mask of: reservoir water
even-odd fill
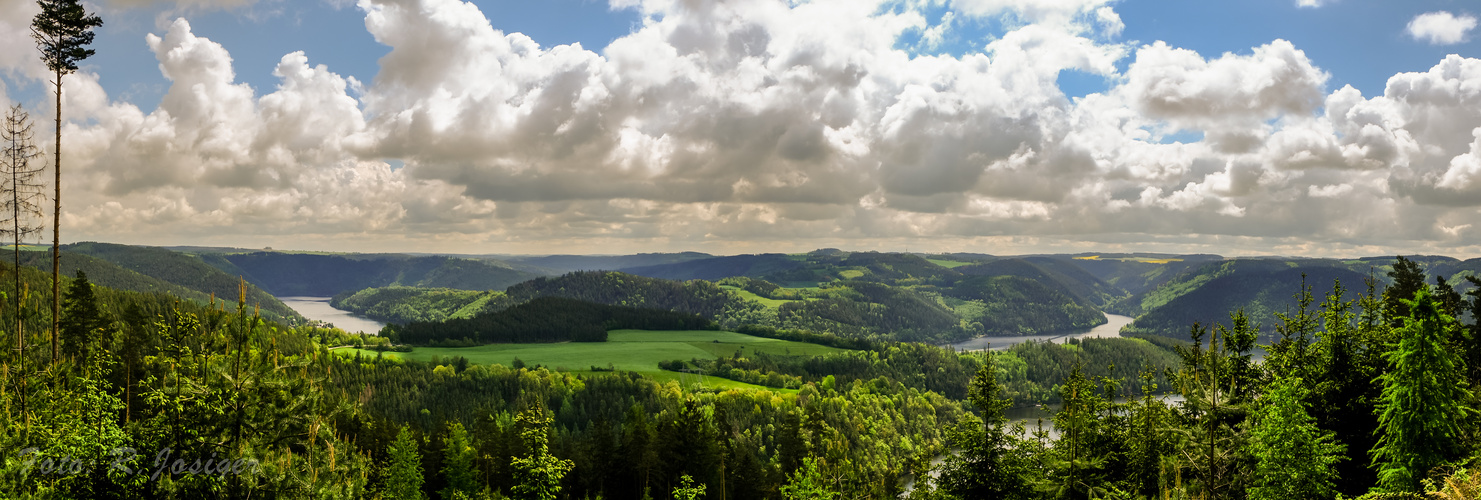
[[[948,345],[959,351],[980,350],[984,349],[1001,350],[1013,345],[1029,341],[1045,341],[1062,342],[1071,338],[1108,338],[1119,337],[1119,331],[1135,319],[1131,317],[1112,314],[1104,314],[1108,321],[1085,332],[1077,333],[1066,333],[1047,335],[1023,336],[992,336],[980,337]]]
[[[277,297],[280,301],[308,319],[323,321],[350,333],[360,333],[377,334],[385,324],[371,319],[356,315],[347,311],[337,309],[329,305],[330,297],[320,297],[299,296],[295,297]]]

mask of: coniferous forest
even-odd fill
[[[1322,98],[1331,76],[1286,39],[1207,61],[1197,51],[1124,39],[1116,1],[940,2],[605,2],[629,26],[604,49],[573,40],[555,47],[491,22],[474,3],[359,0],[381,74],[335,73],[300,49],[279,59],[277,91],[259,97],[253,80],[237,81],[227,47],[194,33],[184,14],[311,18],[300,2],[109,2],[110,13],[160,4],[154,23],[169,32],[144,36],[171,88],[133,80],[122,97],[84,61],[103,21],[79,0],[39,0],[28,28],[15,23],[32,6],[0,8],[0,40],[33,39],[44,67],[1,57],[0,234],[12,248],[0,271],[0,500],[82,499],[689,500],[1210,500],[1481,499],[1481,261],[1437,256],[1344,259],[1155,254],[911,254],[909,241],[1035,249],[1080,230],[1118,249],[1162,244],[1185,249],[1264,240],[1276,249],[1375,248],[1397,241],[1425,249],[1474,240],[1473,210],[1481,128],[1447,110],[1475,108],[1481,63],[1460,56],[1475,16],[1418,12],[1405,29],[1411,41],[1458,47],[1429,73],[1401,73],[1371,100],[1350,84]],[[488,245],[499,251],[644,241],[749,249],[759,242],[852,241],[906,252],[815,250],[807,253],[582,255],[355,254],[213,247],[148,247],[62,240],[63,219],[86,233],[152,240],[359,242],[367,247]],[[378,332],[349,333],[288,304],[290,295],[389,323]],[[26,103],[40,74],[54,138],[38,142]],[[1435,219],[1367,247],[1353,241],[1409,212]],[[1329,211],[1354,224],[1258,226]],[[1376,213],[1322,202],[1389,193]],[[149,114],[127,101],[136,93],[159,101]],[[313,38],[348,40],[334,27]],[[50,230],[51,246],[27,246]]]
[[[473,364],[462,358],[410,361],[330,350],[358,339],[348,334],[268,323],[244,300],[200,303],[91,285],[82,272],[66,283],[58,358],[49,357],[46,303],[28,290],[46,285],[46,274],[22,267],[19,291],[5,286],[4,322],[9,346],[3,364],[0,490],[8,498],[1007,498],[1468,498],[1480,483],[1477,400],[1481,296],[1430,283],[1420,266],[1401,258],[1386,282],[1335,283],[1325,292],[1292,282],[1299,307],[1278,315],[1275,341],[1261,346],[1257,326],[1240,310],[1213,324],[1192,324],[1186,343],[1124,339],[1086,339],[1066,344],[1027,343],[1005,351],[962,353],[939,347],[754,327],[753,334],[835,344],[840,352],[816,356],[764,354],[689,361],[716,373],[755,374],[784,381],[773,388],[700,389],[626,372],[579,374],[534,367]],[[550,298],[484,320],[511,322],[532,338],[555,332],[518,322],[566,305],[583,312],[563,322],[702,322],[697,316]],[[1042,419],[1009,420],[1009,409],[1053,402]]]

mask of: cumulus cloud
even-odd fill
[[[1423,41],[1433,45],[1452,45],[1465,41],[1468,33],[1477,26],[1477,18],[1468,14],[1458,16],[1446,11],[1438,11],[1418,15],[1409,22],[1405,30],[1415,41]]]
[[[77,190],[63,223],[89,238],[144,242],[264,241],[275,246],[369,245],[373,249],[443,248],[470,251],[624,251],[695,248],[726,252],[833,246],[862,248],[924,238],[936,249],[1002,252],[1000,244],[1035,252],[1083,244],[1228,253],[1240,248],[1286,253],[1455,243],[1473,235],[1481,194],[1481,61],[1451,55],[1426,72],[1395,75],[1378,97],[1326,86],[1330,76],[1293,43],[1277,39],[1244,52],[1209,57],[1157,41],[1134,49],[1106,40],[1122,27],[1110,0],[964,0],[949,3],[955,17],[1010,16],[1018,22],[977,52],[956,56],[915,54],[896,45],[903,33],[945,34],[952,16],[931,27],[921,13],[858,0],[715,2],[624,0],[612,5],[637,10],[642,23],[607,47],[547,46],[522,34],[500,31],[476,6],[456,0],[359,0],[368,33],[389,49],[371,81],[355,82],[297,52],[284,55],[274,69],[276,88],[256,90],[238,81],[230,52],[180,18],[146,40],[171,88],[152,112],[110,98],[86,71],[68,80],[69,190]],[[1068,99],[1055,82],[1065,69],[1103,75],[1114,84],[1105,91]],[[5,23],[14,13],[0,16],[0,40],[15,34]],[[24,74],[25,62],[0,59],[6,69]]]

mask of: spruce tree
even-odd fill
[[[1337,462],[1344,459],[1344,446],[1335,442],[1333,433],[1318,428],[1315,419],[1311,417],[1303,400],[1306,396],[1305,381],[1298,377],[1284,377],[1276,380],[1255,411],[1249,451],[1256,464],[1248,499],[1253,500],[1304,500],[1329,499],[1335,496],[1334,483],[1338,479],[1335,467]]]
[[[1383,387],[1379,404],[1380,436],[1377,446],[1371,451],[1373,467],[1377,470],[1380,489],[1391,492],[1418,492],[1421,482],[1433,468],[1463,456],[1461,440],[1463,430],[1461,424],[1476,412],[1467,405],[1472,396],[1465,383],[1462,363],[1458,354],[1448,348],[1447,336],[1459,329],[1454,319],[1443,313],[1439,304],[1426,288],[1420,288],[1412,300],[1403,301],[1409,313],[1398,333],[1400,340],[1397,348],[1385,354],[1390,369],[1380,377]]]
[[[439,492],[443,500],[470,499],[478,492],[476,470],[473,463],[477,453],[473,440],[460,422],[454,422],[449,427],[447,435],[444,439],[443,461],[441,471],[447,486]]]
[[[403,425],[398,433],[396,440],[387,448],[390,461],[385,476],[384,494],[388,498],[418,500],[424,498],[421,488],[424,481],[423,471],[417,445],[408,426]]]
[[[1407,301],[1414,298],[1415,294],[1422,289],[1426,288],[1424,271],[1418,263],[1397,255],[1391,271],[1386,274],[1392,280],[1392,284],[1383,291],[1384,311],[1392,327],[1398,328],[1403,326],[1405,317],[1409,316],[1409,307]]]
[[[60,323],[61,336],[63,353],[78,360],[85,359],[90,347],[94,342],[97,330],[106,327],[107,323],[98,304],[91,284],[82,270],[78,270],[75,278],[65,294],[64,315]]]
[[[88,13],[79,0],[37,0],[41,10],[32,21],[32,34],[41,53],[41,59],[54,75],[55,109],[54,173],[55,177],[53,202],[52,295],[51,356],[54,363],[58,353],[58,336],[60,309],[59,249],[59,232],[61,205],[61,133],[63,77],[78,70],[77,64],[96,52],[88,48],[95,36],[92,29],[104,24],[98,16]]]
[[[981,411],[981,418],[966,418],[948,433],[952,442],[961,452],[948,458],[939,479],[940,491],[963,498],[991,498],[1006,499],[1029,498],[1033,495],[1029,483],[1029,458],[1015,451],[1023,446],[1022,439],[1010,432],[1005,412],[1011,405],[1011,401],[1003,396],[1003,389],[997,382],[995,366],[991,357],[980,367],[969,389],[969,401]]]

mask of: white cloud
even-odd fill
[[[1438,11],[1418,15],[1409,22],[1406,28],[1407,33],[1416,41],[1423,41],[1433,45],[1452,45],[1466,41],[1466,35],[1477,26],[1477,18],[1468,14],[1458,16],[1446,11]]]
[[[1321,7],[1325,4],[1327,0],[1296,0],[1296,6],[1304,8],[1317,8]]]
[[[1075,241],[1231,253],[1230,247],[1320,252],[1344,246],[1455,242],[1481,205],[1481,61],[1451,55],[1426,72],[1394,75],[1382,95],[1367,97],[1350,87],[1327,91],[1328,75],[1292,43],[1277,39],[1245,53],[1208,57],[1159,42],[1135,50],[1105,40],[1121,23],[1108,1],[984,1],[952,3],[962,16],[1011,15],[1022,21],[977,52],[957,57],[915,55],[896,46],[902,33],[935,30],[920,13],[857,0],[706,2],[655,0],[616,5],[641,11],[642,24],[607,47],[543,46],[523,34],[500,32],[474,5],[454,0],[360,0],[369,33],[389,48],[375,79],[359,84],[293,51],[274,67],[277,88],[257,90],[239,82],[230,53],[181,19],[146,41],[172,85],[154,112],[110,99],[86,71],[68,79],[69,207],[65,223],[86,238],[155,243],[181,242],[400,249],[432,243],[449,250],[602,252],[692,248],[739,252],[822,246],[865,248],[907,238],[930,238],[944,249],[983,250],[970,245],[1049,245]],[[1069,100],[1055,83],[1066,69],[1103,75],[1113,84],[1109,90]],[[22,72],[26,62],[0,56],[0,66]],[[16,31],[6,14],[0,17],[0,40]],[[384,158],[406,162],[394,172]]]

